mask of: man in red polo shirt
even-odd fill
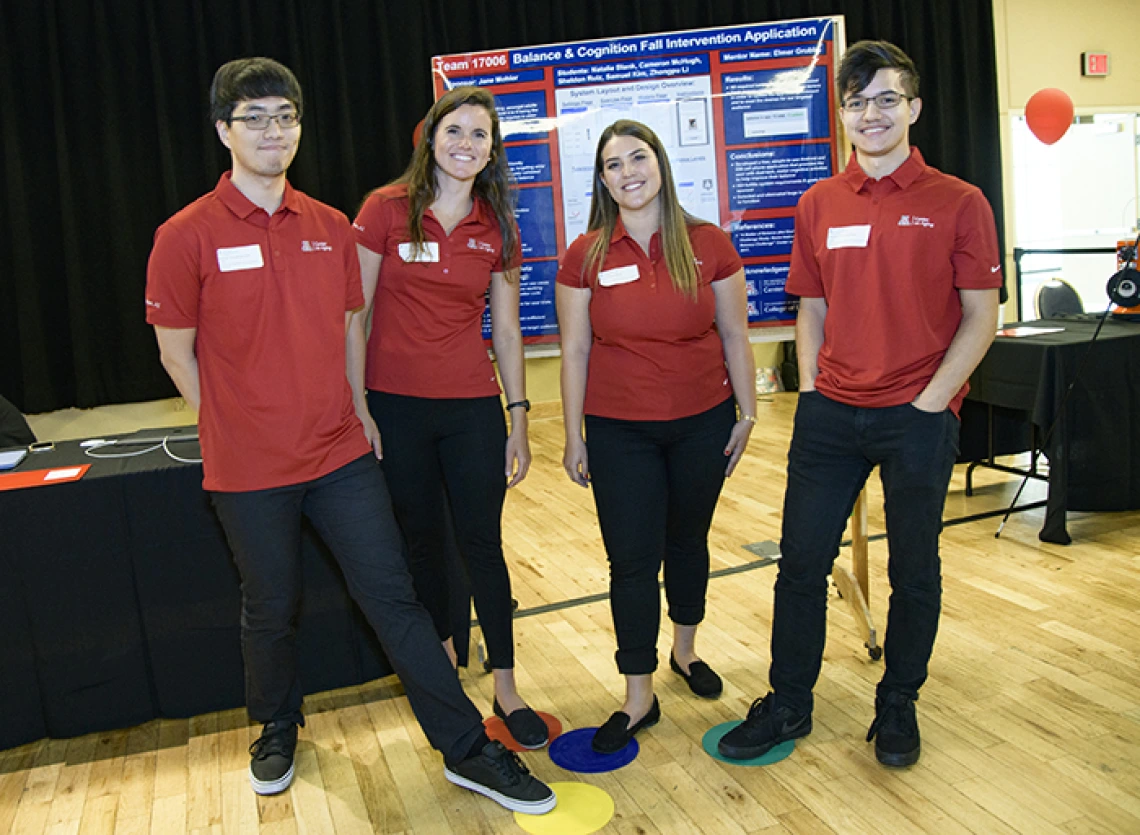
[[[300,527],[302,513],[310,519],[344,571],[349,591],[376,632],[430,743],[444,754],[447,778],[519,812],[543,813],[555,805],[552,791],[534,778],[511,752],[485,735],[480,714],[463,692],[426,612],[415,598],[385,482],[356,411],[346,368],[346,335],[352,312],[364,303],[352,230],[345,215],[291,188],[285,177],[301,136],[302,92],[292,72],[274,60],[253,58],[228,62],[217,71],[211,90],[212,118],[234,164],[212,191],[171,218],[157,231],[148,269],[146,318],[155,328],[163,364],[186,400],[199,411],[205,487],[221,520],[242,579],[242,639],[248,711],[265,728],[251,749],[250,783],[259,795],[284,791],[291,783],[298,725],[303,725],[302,692],[296,669],[294,624],[301,596]]]
[[[992,211],[979,189],[927,166],[918,150],[909,146],[909,129],[921,112],[917,72],[911,59],[889,42],[861,41],[846,51],[836,74],[841,118],[855,152],[843,173],[814,185],[798,203],[788,291],[801,297],[796,332],[801,388],[789,458],[769,673],[773,693],[755,701],[744,723],[723,737],[718,749],[727,757],[747,760],[811,731],[812,691],[821,667],[826,627],[827,581],[852,506],[875,464],[880,465],[884,492],[892,591],[885,642],[885,671],[876,693],[875,716],[866,740],[874,739],[877,759],[888,767],[914,764],[921,751],[914,703],[926,676],[940,615],[941,583],[938,543],[944,501],[958,449],[958,409],[967,389],[966,381],[994,339],[1002,277]]]

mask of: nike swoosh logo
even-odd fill
[[[991,273],[995,273],[999,271],[1001,269],[1000,264],[999,266],[995,266],[991,268]]]

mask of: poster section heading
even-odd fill
[[[618,58],[628,59],[682,52],[696,53],[716,51],[728,47],[773,45],[816,40],[822,37],[830,24],[830,20],[823,19],[771,24],[761,24],[729,28],[656,35],[636,36],[546,47],[510,50],[510,69],[517,69],[538,65],[547,66],[602,61]]]
[[[599,135],[617,119],[633,119],[651,127],[667,150],[680,204],[692,215],[718,224],[730,234],[745,263],[750,323],[784,323],[795,317],[797,302],[784,291],[794,231],[794,207],[812,183],[834,174],[836,149],[832,80],[841,18],[831,17],[433,57],[432,66],[437,96],[452,86],[471,84],[487,88],[494,95],[512,176],[518,185],[517,211],[523,253],[521,326],[528,341],[543,341],[557,336],[552,294],[558,260],[572,241],[586,231],[594,188],[593,166]]]
[[[433,71],[452,80],[468,75],[477,76],[500,74],[505,78],[494,83],[517,83],[525,79],[512,79],[510,71],[539,66],[543,67],[608,60],[618,58],[628,59],[681,52],[698,53],[715,51],[731,47],[774,47],[762,51],[764,59],[814,54],[798,42],[813,42],[830,35],[832,19],[816,19],[664,34],[638,36],[449,56],[436,56],[433,60]],[[796,43],[800,45],[782,49],[778,47]],[[754,60],[739,56],[736,60]]]

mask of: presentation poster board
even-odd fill
[[[651,126],[666,147],[682,204],[692,215],[716,223],[730,234],[745,264],[750,324],[755,327],[786,325],[795,319],[797,302],[784,291],[791,250],[795,205],[808,186],[835,173],[839,164],[834,86],[835,62],[843,47],[843,21],[836,16],[433,57],[432,68],[436,97],[459,84],[486,87],[494,94],[510,165],[519,187],[517,215],[522,241],[521,321],[527,343],[557,341],[554,289],[558,261],[570,242],[586,231],[593,188],[593,165],[598,135],[616,119],[631,118]],[[489,320],[484,320],[484,333],[489,339]]]

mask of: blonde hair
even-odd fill
[[[589,231],[599,230],[598,238],[591,245],[584,263],[584,270],[586,275],[601,269],[607,255],[610,242],[620,211],[603,179],[604,149],[614,136],[628,136],[643,141],[655,155],[660,170],[661,184],[659,195],[661,221],[660,234],[667,267],[675,289],[696,301],[700,275],[688,235],[688,226],[702,225],[706,222],[692,216],[681,207],[666,150],[658,137],[648,126],[636,121],[623,119],[615,122],[605,129],[598,141],[595,158],[593,193],[588,224]]]

